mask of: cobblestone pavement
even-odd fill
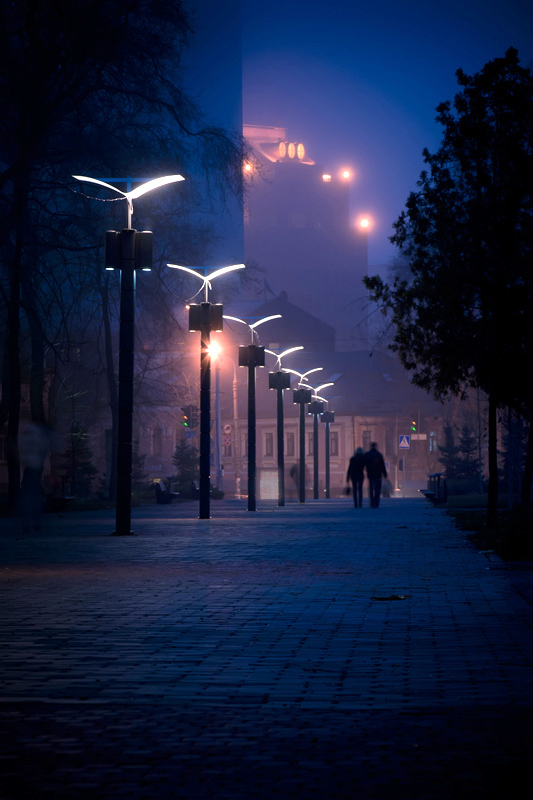
[[[5,520],[0,522],[2,683],[0,690],[0,799],[27,798],[199,798],[294,798],[399,800],[530,796],[523,783],[533,756],[533,657],[531,572],[511,570],[492,553],[479,553],[444,513],[421,500],[385,500],[379,509],[356,509],[348,499],[288,504],[283,510],[264,502],[257,513],[246,512],[244,501],[214,502],[212,520],[197,520],[197,505],[147,506],[133,510],[134,536],[113,537],[113,511],[46,516],[43,531],[25,535]]]

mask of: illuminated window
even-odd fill
[[[300,143],[300,144],[297,145],[297,155],[299,159],[303,159],[305,155],[305,150],[304,145]]]
[[[279,155],[282,159],[285,157],[287,153],[287,147],[285,143],[281,142],[279,145],[278,149]]]
[[[290,143],[288,146],[288,154],[291,159],[295,157],[296,153],[296,147],[294,143]]]

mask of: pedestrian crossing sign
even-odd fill
[[[399,449],[410,449],[410,435],[400,435],[399,438]]]

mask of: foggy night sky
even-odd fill
[[[480,70],[487,61],[502,56],[509,47],[517,47],[522,66],[531,66],[533,59],[533,9],[530,0],[426,0],[384,1],[380,2],[275,0],[266,3],[254,1],[242,4],[243,96],[243,122],[286,127],[289,140],[303,141],[309,156],[329,171],[349,165],[355,172],[351,193],[352,213],[369,212],[375,221],[369,240],[369,262],[374,268],[389,262],[395,250],[388,241],[393,225],[423,168],[422,151],[425,146],[432,152],[438,148],[442,129],[435,121],[435,108],[442,100],[452,100],[458,89],[454,72],[461,67],[468,75]]]

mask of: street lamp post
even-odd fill
[[[321,420],[325,425],[325,495],[326,499],[330,499],[330,423],[334,422],[334,412],[328,411],[324,411],[321,416]]]
[[[313,398],[313,389],[305,385],[308,375],[322,370],[322,367],[316,367],[304,373],[300,373],[294,370],[284,368],[284,371],[297,375],[299,378],[298,389],[293,392],[293,403],[300,405],[299,423],[299,503],[305,503],[305,404],[311,402]]]
[[[308,412],[313,416],[313,496],[315,500],[319,498],[319,480],[318,435],[318,417],[323,412],[325,404],[319,400],[313,398],[308,408]]]
[[[197,304],[189,304],[189,328],[191,332],[200,331],[200,482],[199,519],[210,519],[210,487],[211,421],[210,417],[211,395],[211,365],[210,342],[211,331],[222,331],[223,325],[223,305],[209,303],[208,294],[213,279],[234,270],[244,268],[244,264],[233,265],[218,269],[208,274],[209,267],[200,267],[204,272],[203,277],[196,269],[168,263],[167,266],[187,272],[203,280],[203,284],[200,291],[205,289],[204,302]]]
[[[303,349],[303,346],[297,346],[288,349],[280,353],[275,353],[274,351],[266,350],[270,355],[276,355],[278,371],[269,373],[269,389],[275,389],[277,393],[277,455],[278,477],[278,506],[281,507],[285,505],[285,476],[284,453],[284,427],[283,404],[283,390],[290,388],[290,373],[281,371],[281,359],[290,353]]]
[[[314,480],[313,484],[314,490],[314,499],[319,499],[319,449],[318,444],[319,440],[318,435],[318,418],[322,413],[325,407],[327,401],[319,396],[318,392],[327,387],[333,385],[333,381],[320,385],[314,389],[314,394],[311,402],[309,406],[309,413],[313,415],[313,452]]]
[[[254,344],[254,336],[255,328],[264,323],[273,319],[280,318],[281,314],[275,314],[249,323],[245,320],[224,314],[225,319],[232,320],[247,325],[251,332],[251,344],[239,347],[239,366],[248,367],[248,498],[247,507],[248,511],[256,511],[256,406],[255,373],[256,367],[265,367],[265,348]]]
[[[128,208],[127,219],[128,227],[120,231],[106,231],[105,270],[120,269],[119,375],[118,400],[118,418],[116,516],[115,535],[131,535],[131,487],[132,481],[134,356],[136,270],[150,271],[152,266],[152,233],[148,231],[138,232],[132,228],[133,200],[154,189],[184,179],[179,175],[167,176],[143,183],[135,189],[123,192],[112,185],[103,181],[85,176],[75,175],[74,179],[103,186],[121,195],[126,199]],[[128,179],[128,187],[133,179]]]

